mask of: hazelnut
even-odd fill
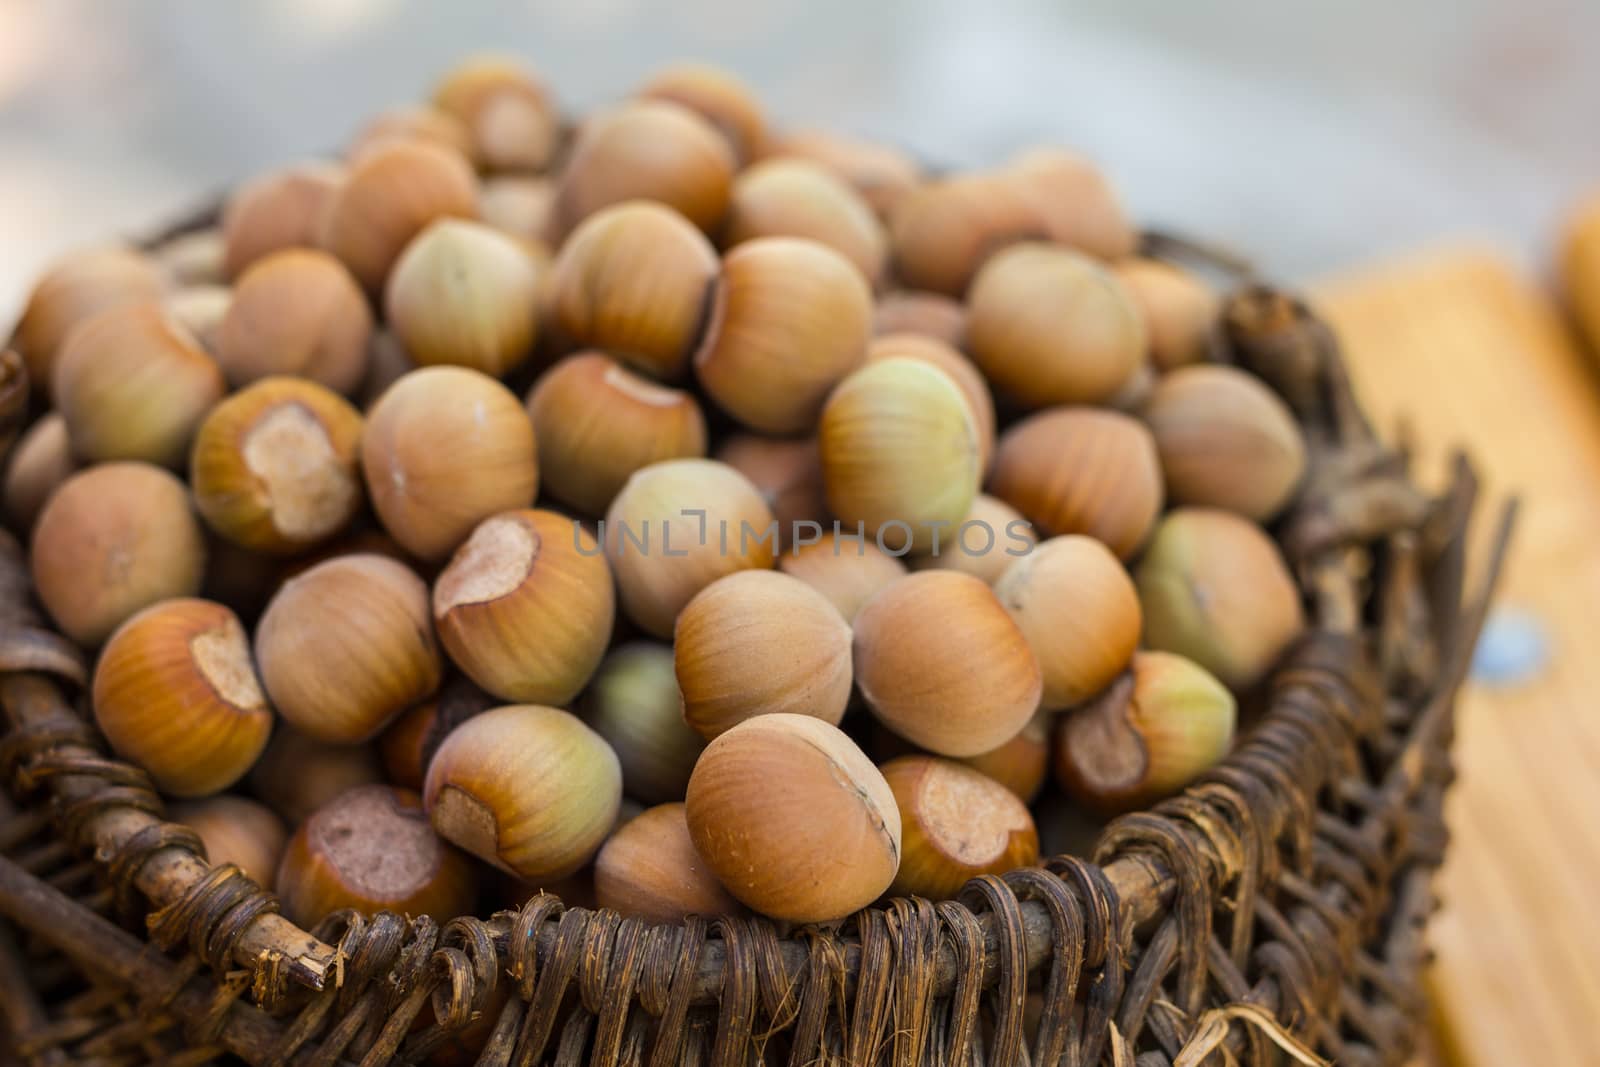
[[[218,404],[199,427],[191,457],[191,483],[198,511],[214,531],[243,548],[288,555],[315,546],[343,530],[362,504],[358,455],[362,431],[361,414],[338,394],[305,379],[279,377],[262,379]]]
[[[240,276],[233,298],[216,334],[217,361],[232,386],[239,387],[273,375],[293,375],[307,378],[342,394],[352,393],[362,381],[366,369],[373,322],[364,295],[344,266],[330,255],[312,249],[289,249],[262,256]]]
[[[362,444],[363,471],[373,505],[385,529],[408,551],[424,560],[440,560],[456,548],[482,519],[500,512],[529,506],[538,490],[538,472],[534,427],[517,397],[495,379],[471,369],[445,366],[419,369],[402,377],[372,406]]]
[[[611,573],[596,541],[574,521],[549,510],[522,510],[502,513],[480,523],[438,577],[433,590],[433,616],[441,642],[454,663],[486,691],[502,700],[567,704],[583,689],[607,649],[614,618],[614,595]]]
[[[67,478],[46,503],[33,530],[30,556],[34,585],[44,606],[63,633],[83,645],[97,645],[131,615],[161,600],[198,594],[205,569],[205,543],[183,484],[168,472],[144,463],[110,463],[92,467]]]
[[[380,293],[391,267],[414,236],[434,220],[443,217],[471,218],[476,211],[477,183],[471,167],[460,154],[434,144],[413,140],[392,140],[376,145],[352,164],[348,176],[327,204],[320,244],[344,263],[369,294]]]
[[[1118,560],[1101,542],[1077,534],[1051,538],[1013,562],[993,587],[996,595],[1021,629],[1040,664],[1043,680],[1042,708],[1053,710],[1074,706],[1104,689],[1128,664],[1138,644],[1141,626],[1140,604],[1134,584]]]
[[[775,520],[758,490],[742,475],[725,464],[696,458],[655,463],[632,475],[612,503],[605,520],[604,543],[626,614],[644,630],[657,637],[670,637],[678,613],[702,589],[723,576],[742,570],[771,568],[775,554]]]
[[[181,233],[164,241],[151,252],[151,257],[166,275],[169,284],[178,288],[221,286],[229,279],[225,267],[225,243],[220,227],[211,226]]]
[[[1039,855],[1038,836],[1026,805],[1004,786],[964,764],[931,756],[909,755],[890,761],[880,769],[899,809],[903,848],[901,862],[889,892],[895,895],[913,895],[936,900],[954,898],[971,878],[986,874],[1000,874],[1036,863]]]
[[[118,755],[146,769],[162,792],[181,797],[205,796],[223,790],[244,776],[266,746],[275,719],[256,677],[246,633],[234,612],[219,604],[197,599],[171,599],[154,604],[125,621],[107,641],[93,674],[92,699],[95,721]]]
[[[626,793],[649,804],[682,799],[694,764],[706,742],[684,722],[682,700],[675,675],[674,652],[669,646],[638,641],[618,648],[605,657],[592,682],[584,703],[584,719],[617,752]]]
[[[994,587],[1005,570],[1030,552],[1037,541],[1031,525],[1018,511],[999,499],[980,493],[975,497],[972,508],[965,519],[949,531],[936,553],[911,558],[911,565],[915,570],[944,569],[969,573]]]
[[[366,914],[389,910],[405,915],[428,915],[441,924],[472,910],[477,892],[475,873],[469,861],[444,843],[432,829],[417,794],[383,785],[370,785],[347,791],[321,808],[304,823],[289,841],[277,872],[276,889],[287,918],[310,929],[335,912],[347,908]]]
[[[1244,690],[1259,680],[1303,630],[1305,623],[1299,591],[1275,543],[1256,524],[1225,511],[1182,507],[1169,513],[1161,522],[1134,574],[1143,610],[1145,643],[1151,648],[1185,655],[1235,690]]]
[[[238,279],[249,266],[273,252],[291,248],[315,248],[320,242],[325,218],[333,199],[347,177],[343,167],[332,163],[316,162],[293,166],[261,176],[238,187],[228,199],[222,217],[226,276]]]
[[[972,576],[953,571],[935,570],[911,574],[887,586],[863,607],[854,620],[854,663],[856,683],[873,713],[896,734],[933,753],[963,758],[992,750],[1017,734],[1038,708],[1042,687],[1041,668],[1023,633],[987,585]]]
[[[217,358],[221,325],[232,305],[233,292],[231,287],[217,284],[184,286],[169,294],[161,304],[165,313],[198,341],[200,345],[213,359]]]
[[[695,112],[719,130],[728,141],[741,163],[747,163],[759,155],[765,143],[766,123],[761,104],[749,87],[729,72],[704,64],[679,62],[657,72],[637,93],[641,98],[667,101],[681,105]]]
[[[549,707],[516,705],[486,711],[454,729],[439,747],[428,769],[425,796],[432,823],[442,836],[476,856],[525,880],[561,878],[583,867],[597,851],[614,824],[621,798],[621,773],[616,755],[601,737],[569,713]]]
[[[248,774],[247,781],[251,791],[292,826],[299,826],[315,812],[342,794],[359,786],[382,783],[382,773],[375,751],[367,745],[334,745],[312,739],[280,721],[260,759]]]
[[[960,762],[978,771],[1002,785],[1021,799],[1024,804],[1031,804],[1037,797],[1049,772],[1050,758],[1050,733],[1055,716],[1043,711],[1035,714],[1016,736],[988,752],[964,758]]]
[[[415,140],[430,143],[458,153],[469,160],[475,156],[471,135],[462,122],[453,115],[431,105],[397,107],[383,112],[365,124],[346,151],[346,157],[354,162],[375,148],[395,140]]]
[[[535,307],[540,283],[540,267],[517,241],[481,223],[447,218],[430,223],[406,248],[388,278],[385,301],[388,326],[418,365],[452,364],[468,367],[498,377],[521,365],[530,354],[536,335]]]
[[[890,218],[891,247],[898,276],[908,287],[962,297],[987,259],[1014,242],[1043,236],[1043,224],[1020,190],[988,173],[966,173],[929,182],[900,198]]]
[[[832,386],[862,363],[870,335],[871,293],[866,283],[848,261],[825,246],[807,239],[774,237],[744,242],[725,255],[703,343],[693,359],[697,378],[718,405],[750,428],[774,434],[796,433],[811,428]]]
[[[75,329],[60,350],[51,387],[59,410],[65,419],[73,452],[85,461],[140,460],[175,468],[184,460],[196,428],[208,410],[224,395],[225,385],[216,364],[189,333],[163,313],[159,304],[123,304],[99,313]]]
[[[858,268],[869,284],[876,284],[884,274],[888,252],[887,232],[871,207],[853,187],[821,165],[807,160],[778,158],[761,162],[742,172],[733,183],[728,217],[721,234],[725,248],[763,237],[784,236],[812,239],[838,252]]]
[[[475,56],[458,65],[441,80],[432,96],[435,106],[458,119],[470,135],[473,156],[489,170],[540,170],[547,164],[556,147],[559,131],[559,118],[554,101],[540,79],[516,58],[497,56]]]
[[[272,892],[278,866],[288,841],[288,831],[282,819],[269,808],[253,800],[231,795],[223,795],[171,805],[169,810],[172,821],[188,826],[199,835],[212,865],[233,864],[265,890]]]
[[[657,384],[637,375],[604,354],[588,351],[565,358],[543,374],[529,394],[527,406],[534,425],[545,491],[587,515],[603,515],[628,478],[638,470],[661,460],[704,457],[708,430],[698,404],[691,394]]]
[[[746,720],[712,741],[695,766],[686,797],[686,818],[694,847],[727,890],[743,904],[776,919],[802,923],[836,921],[871,903],[891,885],[901,858],[901,822],[893,795],[881,774],[847,736],[830,724],[811,716],[778,713]]]
[[[1163,477],[1153,437],[1139,421],[1116,412],[1085,408],[1070,408],[1042,412],[1016,423],[1001,436],[989,485],[991,493],[1015,507],[1046,536],[1081,532],[1099,540],[1125,561],[1142,547],[1162,509]]]
[[[364,742],[374,737],[406,708],[430,696],[440,683],[441,665],[429,617],[427,587],[407,566],[380,555],[350,555],[328,560],[285,582],[266,608],[256,631],[255,650],[262,679],[272,702],[286,721],[317,740],[348,744]]]
[[[881,217],[887,217],[900,199],[917,187],[922,180],[921,168],[913,158],[897,148],[819,130],[800,130],[787,133],[769,145],[765,155],[769,158],[795,158],[809,160],[822,165],[853,186]]]
[[[553,268],[551,295],[553,314],[560,328],[578,345],[597,348],[661,379],[679,378],[700,338],[718,262],[710,242],[679,214],[659,204],[635,200],[606,208],[585,219],[561,247]]]
[[[1103,402],[1115,394],[1144,363],[1147,341],[1144,322],[1130,294],[1110,271],[1083,254],[1057,246],[1026,242],[1007,249],[991,258],[974,279],[969,297],[967,344],[972,356],[998,390],[1031,409],[1050,405]]]
[[[751,434],[735,434],[724,439],[714,458],[743,474],[759,491],[771,509],[779,527],[778,549],[785,552],[801,537],[799,530],[802,525],[813,524],[819,534],[828,516],[816,439],[780,439]]]
[[[146,256],[118,244],[81,250],[62,257],[36,282],[19,319],[11,342],[25,363],[30,380],[41,393],[50,387],[57,355],[73,328],[111,307],[133,304],[146,304],[161,299],[165,282],[160,268]]]
[[[1229,750],[1235,729],[1236,709],[1232,693],[1202,668],[1179,655],[1148,650],[1135,655],[1131,670],[1097,699],[1063,717],[1055,743],[1055,768],[1062,787],[1079,803],[1093,812],[1112,814],[1147,805],[1179,789],[1219,761]]]
[[[1019,155],[1001,173],[1001,180],[1013,186],[1043,223],[1043,232],[1052,242],[1074,248],[1101,259],[1114,260],[1133,254],[1139,236],[1128,220],[1116,192],[1100,170],[1080,156],[1057,149],[1037,148]]]
[[[72,454],[65,419],[58,413],[52,412],[41,417],[19,438],[13,448],[0,493],[7,521],[13,530],[25,536],[30,532],[47,501],[57,488],[79,468],[78,462]]]
[[[876,305],[874,315],[874,333],[878,336],[909,333],[930,337],[958,350],[965,344],[966,324],[966,307],[962,302],[944,294],[911,290],[895,290],[882,295]]]
[[[979,442],[981,470],[987,471],[992,460],[996,436],[996,417],[994,403],[987,384],[978,368],[955,347],[931,337],[909,333],[878,335],[867,348],[867,360],[873,361],[900,357],[921,360],[944,371],[956,385],[967,401]]]
[[[797,543],[780,558],[779,566],[784,573],[805,583],[822,595],[849,622],[853,622],[860,609],[881,589],[907,573],[901,561],[864,537],[846,536],[830,531],[817,540]]]
[[[656,923],[681,923],[689,914],[710,917],[741,914],[744,908],[722,886],[695,849],[688,827],[684,803],[666,803],[649,809],[618,827],[601,849],[595,860],[595,893],[599,906]]]
[[[968,514],[979,485],[981,445],[969,401],[947,373],[920,359],[895,357],[872,361],[841,382],[827,400],[820,419],[818,438],[829,511],[849,525],[861,524],[884,548],[927,552],[941,529],[959,523]]]
[[[709,740],[747,718],[777,712],[809,714],[835,725],[842,719],[851,694],[851,629],[830,601],[809,585],[784,573],[763,570],[738,572],[713,582],[690,600],[677,619],[674,632],[675,671],[683,701],[683,717],[688,724]]]
[[[1161,377],[1142,413],[1155,439],[1169,495],[1175,503],[1227,509],[1262,522],[1273,518],[1290,502],[1306,470],[1306,450],[1299,426],[1286,403],[1255,376],[1230,366],[1184,366]]]
[[[521,175],[500,175],[487,178],[480,185],[477,216],[486,224],[509,236],[525,242],[544,242],[549,234],[555,193],[555,184],[552,178]]]
[[[592,214],[608,206],[635,199],[655,200],[677,211],[702,231],[712,231],[726,214],[736,163],[731,144],[714,126],[686,107],[661,100],[637,100],[591,117],[578,130],[572,152],[558,184],[555,207],[556,236],[564,235]]]
[[[1116,263],[1112,269],[1132,297],[1144,318],[1151,356],[1157,368],[1164,371],[1203,360],[1209,351],[1211,334],[1220,315],[1220,301],[1216,293],[1200,278],[1178,266],[1163,261],[1135,257]]]

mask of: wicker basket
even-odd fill
[[[1185,794],[1110,824],[1089,860],[1059,856],[1036,868],[973,880],[957,902],[898,899],[833,928],[782,932],[764,920],[727,919],[665,928],[536,896],[518,912],[448,922],[340,915],[308,934],[276,914],[275,901],[233,867],[211,868],[193,832],[161,820],[162,804],[142,771],[110,758],[83,713],[86,661],[78,648],[40,624],[18,545],[0,542],[0,696],[7,722],[0,764],[19,802],[0,829],[0,1005],[17,1054],[28,1064],[197,1064],[233,1055],[255,1065],[421,1063],[470,1022],[492,1031],[478,1064],[764,1064],[1177,1065],[1334,1061],[1347,1067],[1402,1063],[1413,1049],[1423,1012],[1419,982],[1432,879],[1446,840],[1440,805],[1449,781],[1453,705],[1488,596],[1463,604],[1465,540],[1477,484],[1464,459],[1442,497],[1430,498],[1408,481],[1405,455],[1382,447],[1357,409],[1331,334],[1296,300],[1252,285],[1227,302],[1216,353],[1257,373],[1285,397],[1303,424],[1314,462],[1308,484],[1277,532],[1310,604],[1314,630],[1278,669],[1235,753]],[[17,365],[0,366],[0,441],[21,425],[28,392]],[[1492,583],[1510,530],[1508,511],[1488,569]]]

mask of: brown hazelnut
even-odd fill
[[[787,133],[769,145],[765,155],[769,157],[806,159],[823,165],[853,186],[881,217],[888,217],[899,200],[914,189],[922,180],[921,168],[911,156],[894,147],[819,130],[800,130]]]
[[[441,835],[474,855],[527,881],[562,878],[584,866],[599,848],[614,825],[621,797],[621,775],[616,755],[600,736],[564,710],[531,705],[516,705],[486,711],[454,729],[438,749],[429,767],[424,795],[431,819]]]
[[[347,158],[354,162],[375,148],[395,140],[416,140],[434,144],[460,154],[467,159],[474,159],[474,148],[471,135],[462,122],[450,113],[428,105],[397,107],[383,112],[366,123],[346,151]]]
[[[960,761],[1006,787],[1026,804],[1031,804],[1037,797],[1048,775],[1050,763],[1050,738],[1055,716],[1047,712],[1039,712],[1010,740],[987,752],[965,758]]]
[[[199,427],[191,457],[190,478],[198,511],[215,532],[244,548],[288,555],[314,546],[341,532],[362,505],[358,453],[362,432],[361,414],[335,392],[302,378],[264,378],[218,404]]]
[[[1129,222],[1116,193],[1101,171],[1082,157],[1058,149],[1036,148],[1017,157],[1001,173],[1002,180],[1014,186],[1043,223],[1043,233],[1053,242],[1077,249],[1107,261],[1129,256],[1137,246],[1138,234]]]
[[[1197,276],[1173,264],[1158,260],[1134,257],[1115,264],[1113,270],[1133,298],[1145,321],[1151,357],[1158,369],[1165,371],[1204,360],[1210,345],[1210,336],[1220,315],[1220,301],[1216,293]]]
[[[285,582],[268,605],[256,630],[255,651],[261,676],[274,706],[286,721],[317,740],[349,744],[370,740],[407,708],[431,695],[439,684],[442,666],[432,630],[426,584],[403,564],[379,555],[351,555],[328,560]]]
[[[381,784],[350,789],[317,811],[297,831],[287,845],[275,881],[285,916],[304,927],[313,927],[334,912],[348,908],[367,914],[390,910],[407,916],[428,915],[440,924],[471,911],[477,894],[475,873],[469,861],[438,838],[416,794]]]
[[[854,621],[854,663],[856,684],[875,715],[894,732],[931,752],[957,758],[990,751],[1018,733],[1038,708],[1042,689],[1041,668],[1023,633],[987,585],[972,576],[953,571],[935,570],[911,574],[887,586],[861,609]]]
[[[845,734],[817,717],[778,713],[748,719],[711,742],[694,769],[686,799],[686,815],[693,846],[727,890],[745,905],[776,919],[802,923],[838,920],[871,903],[891,885],[901,858],[901,823],[894,797],[880,772]]]
[[[80,468],[72,453],[65,420],[59,413],[49,413],[36,421],[16,442],[6,469],[0,498],[3,502],[6,520],[14,531],[24,536],[30,533],[47,500],[64,481]]]
[[[1151,648],[1185,655],[1235,690],[1246,689],[1262,677],[1306,625],[1299,591],[1275,543],[1255,523],[1228,512],[1197,508],[1178,508],[1164,517],[1134,573],[1143,611],[1145,643]]]
[[[775,571],[755,570],[736,573],[713,582],[690,600],[677,618],[674,633],[675,672],[682,697],[684,720],[709,741],[743,720],[759,715],[782,712],[811,715],[835,725],[842,719],[851,694],[851,628],[827,598],[799,579]]]
[[[906,574],[906,568],[897,557],[889,554],[865,537],[843,536],[830,530],[816,540],[798,542],[780,557],[779,566],[783,572],[811,586],[833,605],[847,622],[852,622],[859,611],[879,590]]]
[[[424,560],[441,560],[457,547],[480,521],[499,512],[530,506],[539,484],[533,423],[515,395],[493,378],[467,368],[443,366],[419,369],[402,377],[374,405],[368,418],[362,448],[363,469],[372,503],[385,529],[411,553]]]
[[[379,294],[393,265],[412,238],[434,220],[443,217],[472,217],[477,207],[477,182],[469,164],[460,154],[434,144],[412,140],[392,140],[377,145],[352,164],[348,176],[327,204],[321,244],[342,262],[369,294]]]
[[[1178,504],[1223,508],[1262,522],[1275,517],[1291,500],[1306,470],[1306,450],[1301,431],[1287,404],[1257,377],[1232,367],[1209,365],[1178,368],[1160,378],[1142,414],[1154,437],[1171,499]]]
[[[555,184],[552,178],[521,175],[500,175],[485,179],[479,188],[478,216],[486,224],[510,236],[526,242],[544,242],[549,234],[555,194]]]
[[[595,892],[599,906],[656,923],[681,923],[689,914],[712,918],[743,913],[743,907],[726,891],[696,851],[688,827],[684,803],[668,803],[651,808],[619,826],[603,846],[595,860]]]
[[[480,523],[438,577],[433,590],[433,616],[440,640],[453,662],[487,692],[503,700],[564,705],[578,695],[596,669],[609,643],[614,617],[614,594],[611,573],[596,541],[573,520],[547,510],[520,510],[501,513]]]
[[[1042,708],[1054,710],[1075,706],[1104,689],[1127,666],[1138,644],[1141,630],[1140,604],[1134,583],[1115,556],[1101,543],[1089,537],[1070,535],[1048,539],[1011,564],[994,586],[995,594],[1020,627],[1041,666],[1043,681]]]
[[[717,128],[729,142],[742,165],[757,157],[765,145],[766,123],[761,104],[749,87],[729,72],[705,64],[680,62],[658,71],[637,93],[641,98],[669,101],[689,108]]]
[[[587,515],[603,515],[628,478],[638,470],[661,460],[704,457],[708,430],[698,404],[691,394],[643,379],[602,353],[585,351],[562,360],[539,377],[526,404],[534,425],[544,490]]]
[[[878,300],[874,314],[874,333],[878,336],[907,333],[930,337],[958,350],[965,344],[966,324],[966,307],[962,302],[944,294],[911,290],[896,290],[883,294]]]
[[[775,555],[775,521],[762,496],[746,478],[727,465],[710,460],[688,459],[660,462],[636,471],[613,501],[605,520],[604,543],[625,612],[647,633],[664,638],[672,635],[674,620],[694,595],[717,579],[740,570],[771,568]]]
[[[1125,561],[1138,552],[1160,514],[1163,498],[1163,481],[1154,439],[1139,421],[1121,413],[1087,408],[1068,408],[1042,412],[1016,423],[1001,436],[989,485],[990,492],[1018,509],[1045,536],[1080,532],[1098,539]]]
[[[894,796],[900,815],[903,851],[900,866],[888,892],[895,895],[913,895],[936,900],[954,898],[971,878],[984,874],[998,875],[1034,864],[1038,858],[1038,836],[1026,805],[1004,786],[964,764],[931,756],[909,755],[890,761],[880,769]]]
[[[716,128],[688,108],[661,100],[637,100],[589,118],[580,129],[556,193],[555,222],[560,237],[602,208],[634,199],[654,200],[675,209],[702,231],[710,231],[720,224],[726,212],[736,163],[732,147]]]
[[[1182,656],[1156,651],[1142,651],[1134,657],[1131,670],[1095,701],[1062,717],[1055,744],[1055,766],[1061,786],[1081,805],[1100,814],[1114,814],[1149,804],[1177,790],[1214,765],[1228,752],[1235,731],[1236,708],[1233,696],[1215,677]]]
[[[815,439],[780,439],[751,434],[736,434],[726,438],[714,457],[745,476],[764,497],[779,525],[779,550],[787,551],[793,542],[806,536],[800,528],[810,526],[819,536],[829,517],[823,486],[820,459]]]
[[[888,241],[885,229],[869,204],[850,185],[819,164],[804,160],[779,158],[759,163],[742,172],[733,183],[728,217],[722,232],[723,245],[728,248],[761,237],[786,236],[812,239],[833,249],[855,265],[870,284],[875,285],[883,275],[888,255]]]
[[[979,493],[965,519],[948,531],[936,553],[912,557],[909,564],[915,570],[946,569],[969,573],[994,587],[1007,569],[1031,551],[1037,540],[1031,524],[1014,508],[995,497]]]
[[[673,648],[658,644],[638,641],[613,650],[600,665],[584,701],[584,719],[612,746],[620,762],[625,793],[651,804],[683,799],[692,767],[706,742],[684,722],[682,701],[675,674]]]
[[[268,893],[273,890],[277,869],[288,841],[288,831],[282,819],[268,807],[244,797],[223,795],[171,805],[169,812],[172,821],[188,826],[199,834],[212,866],[234,864]]]
[[[292,826],[299,826],[316,811],[347,791],[361,786],[381,783],[383,776],[375,751],[368,745],[335,745],[315,740],[280,722],[265,750],[247,779],[251,791]]]
[[[244,272],[234,289],[234,296],[216,334],[217,361],[232,386],[239,387],[276,374],[305,377],[344,395],[354,392],[365,374],[373,322],[364,295],[342,263],[322,251],[307,249],[288,249],[263,256]]]
[[[131,615],[163,599],[196,595],[200,589],[205,567],[205,544],[183,483],[164,470],[142,463],[111,463],[94,466],[67,478],[46,503],[33,530],[30,556],[34,585],[47,611],[65,634],[83,645],[97,645]]]
[[[1042,223],[1019,189],[989,173],[966,173],[929,182],[900,198],[890,219],[891,246],[898,277],[910,287],[958,297],[965,293],[984,262],[1013,242],[1044,236]]]
[[[522,364],[530,354],[536,335],[535,307],[540,283],[539,267],[518,242],[481,223],[447,218],[434,221],[407,246],[387,280],[385,306],[389,327],[418,365],[450,364],[468,367],[498,377]]]
[[[274,252],[290,248],[312,248],[319,245],[327,211],[346,177],[344,168],[331,162],[305,163],[266,174],[242,185],[229,197],[222,216],[226,276],[238,279],[250,265]]]
[[[58,351],[75,327],[109,308],[130,304],[146,304],[161,299],[164,283],[161,269],[147,257],[120,244],[86,249],[69,254],[56,261],[36,283],[25,305],[11,342],[25,362],[30,380],[41,393],[50,387]]]
[[[1143,363],[1147,344],[1144,322],[1132,297],[1112,273],[1085,255],[1057,246],[1023,242],[991,257],[974,280],[969,297],[967,343],[974,360],[999,390],[1029,408],[1060,404],[1101,402],[1115,394]]]
[[[871,289],[846,259],[822,244],[802,238],[774,237],[747,241],[725,255],[703,342],[693,359],[697,378],[716,403],[751,429],[774,434],[798,433],[813,426],[831,388],[862,363],[870,335]]]
[[[559,133],[559,118],[554,101],[538,76],[513,57],[473,56],[450,71],[435,88],[433,100],[436,107],[457,118],[469,132],[474,156],[489,170],[540,170],[546,165],[555,149]]]
[[[267,744],[275,719],[257,678],[246,633],[232,610],[205,600],[181,598],[158,602],[127,620],[110,636],[96,665],[91,692],[95,721],[117,754],[145,769],[162,792],[188,798],[213,794],[237,782],[256,761]]]
[[[563,245],[555,261],[551,283],[552,310],[558,325],[575,343],[603,351],[657,377],[670,380],[680,376],[700,339],[718,265],[714,250],[705,237],[677,213],[662,205],[634,200],[599,210],[582,222]]]
[[[73,453],[86,461],[139,460],[174,468],[182,463],[199,422],[226,391],[221,372],[195,338],[163,312],[159,304],[123,304],[101,312],[75,329],[62,347],[55,365],[52,389],[58,409],[65,419]]]

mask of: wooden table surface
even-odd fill
[[[1493,630],[1514,643],[1543,636],[1546,658],[1524,677],[1471,683],[1462,699],[1457,754],[1461,777],[1447,810],[1455,839],[1438,888],[1445,905],[1430,930],[1438,961],[1429,976],[1444,1054],[1463,1067],[1600,1064],[1600,752],[1600,657],[1594,645],[1600,616],[1600,384],[1595,365],[1574,345],[1549,299],[1490,248],[1467,246],[1443,249],[1332,281],[1316,290],[1314,300],[1340,331],[1367,409],[1385,430],[1405,416],[1427,456],[1436,461],[1455,445],[1468,444],[1485,476],[1487,502],[1516,491],[1524,504]]]

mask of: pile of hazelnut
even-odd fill
[[[1037,149],[991,171],[932,176],[898,150],[830,134],[776,130],[744,86],[718,70],[679,65],[569,129],[540,79],[515,62],[478,58],[447,74],[428,103],[379,115],[340,158],[286,167],[243,184],[217,222],[146,251],[110,246],[67,255],[38,282],[12,340],[48,408],[14,449],[2,483],[6,521],[29,538],[37,596],[59,630],[95,653],[92,715],[114,752],[144,769],[217,860],[237,863],[308,927],[341,907],[450,917],[514,904],[540,889],[659,921],[749,911],[792,923],[836,921],[888,895],[954,896],[969,878],[1038,862],[1036,807],[1113,815],[1171,795],[1229,752],[1238,706],[1305,626],[1300,593],[1265,524],[1284,511],[1304,477],[1305,445],[1287,406],[1250,374],[1208,360],[1219,298],[1194,272],[1137,254],[1138,238],[1102,173],[1074,154]]]

